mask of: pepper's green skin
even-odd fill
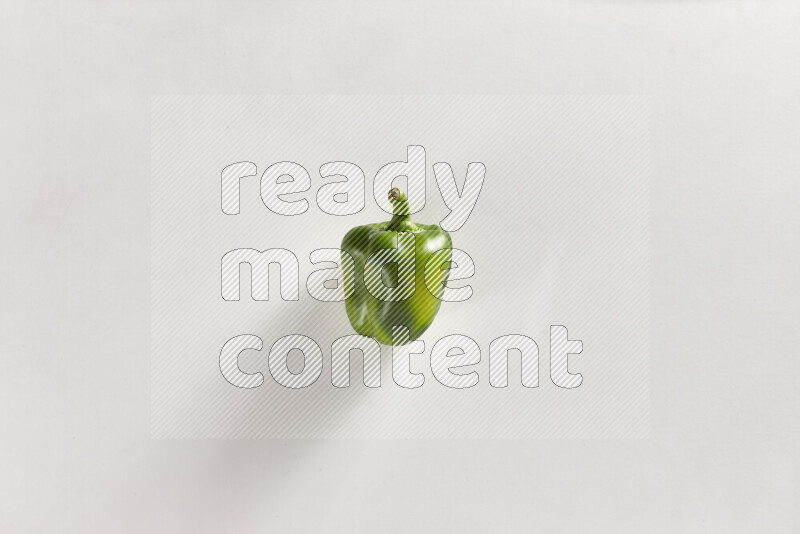
[[[411,222],[406,195],[394,187],[388,194],[393,206],[394,217],[388,222],[369,224],[353,228],[344,237],[341,249],[349,253],[355,263],[353,277],[345,276],[345,287],[349,295],[352,286],[352,294],[346,301],[346,312],[355,331],[364,336],[372,337],[384,345],[398,345],[418,338],[431,324],[440,306],[440,297],[447,278],[452,246],[451,236],[438,226]],[[412,297],[399,301],[385,301],[374,297],[367,289],[364,279],[365,264],[372,255],[382,249],[399,247],[399,234],[408,232],[414,233],[414,250],[401,250],[405,259],[410,260],[409,255],[414,253],[414,271],[415,287]],[[442,249],[448,251],[429,264],[428,269],[445,270],[435,295],[426,287],[425,276],[426,265],[431,255]],[[388,268],[383,270],[382,279],[388,287],[398,286],[398,275],[396,264],[388,264]],[[404,326],[409,329],[410,340],[392,340],[393,326]]]

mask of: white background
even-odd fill
[[[5,366],[1,378],[0,530],[7,532],[500,532],[795,532],[799,530],[797,347],[800,177],[800,5],[796,2],[592,2],[413,3],[4,2],[0,8],[3,188],[0,231],[3,250],[1,343]],[[149,104],[153,93],[291,93],[650,94],[652,106],[652,227],[651,438],[647,440],[409,441],[152,441],[149,436]]]

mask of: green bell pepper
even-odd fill
[[[374,338],[386,345],[402,345],[418,338],[431,324],[439,309],[450,262],[452,243],[450,235],[438,226],[412,223],[406,195],[394,187],[388,194],[393,206],[393,218],[388,222],[369,224],[354,228],[345,235],[341,248],[352,257],[353,272],[345,268],[346,311],[352,327],[361,335]],[[392,336],[395,325],[408,328],[408,335]],[[343,266],[350,263],[343,258]],[[426,284],[426,268],[429,277]]]

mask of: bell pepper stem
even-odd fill
[[[385,231],[408,232],[413,232],[419,229],[411,220],[410,215],[410,210],[406,195],[397,188],[392,188],[389,192],[388,197],[393,206],[393,216],[391,220],[387,225]]]

